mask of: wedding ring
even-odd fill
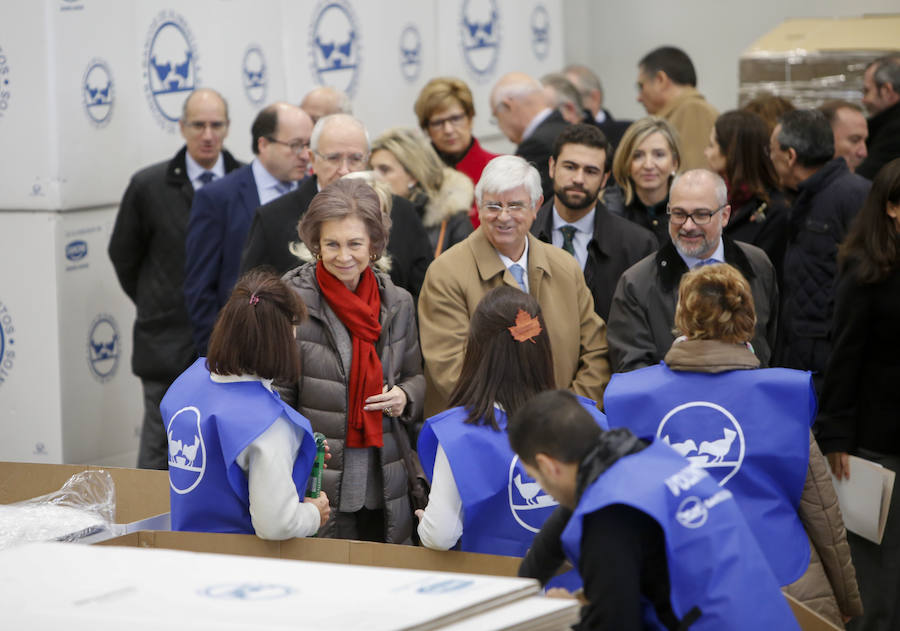
[[[384,413],[389,416],[392,416],[392,408],[389,406],[384,408]]]

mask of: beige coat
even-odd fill
[[[781,589],[786,592],[839,627],[844,628],[842,616],[858,616],[862,614],[862,605],[843,521],[827,463],[810,432],[810,454],[807,474],[798,510],[799,517],[807,533],[811,549],[810,563],[805,573],[794,582]],[[759,368],[759,361],[746,349],[738,345],[711,340],[694,340],[674,344],[663,361],[673,370],[714,373],[735,370]]]
[[[478,303],[487,291],[502,284],[519,287],[480,227],[468,237],[435,259],[428,269],[418,303],[420,336],[425,365],[426,389],[425,412],[427,417],[443,411],[460,374],[470,320]],[[530,293],[540,304],[551,342],[555,376],[558,387],[570,389],[578,394],[600,401],[610,376],[605,322],[594,312],[592,296],[585,283],[583,274],[574,257],[559,248],[542,242],[528,234],[528,276]]]
[[[684,86],[680,94],[656,114],[666,120],[678,131],[681,147],[681,169],[710,168],[703,152],[708,145],[710,132],[719,113],[694,87]]]

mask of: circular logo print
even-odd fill
[[[532,35],[532,49],[535,55],[538,60],[544,60],[547,56],[549,52],[550,42],[549,36],[550,26],[550,18],[546,9],[543,5],[539,4],[534,7],[531,15],[530,24]]]
[[[92,59],[89,63],[83,77],[82,86],[82,94],[85,111],[92,124],[98,128],[106,126],[109,122],[112,114],[114,98],[114,86],[110,69],[106,62],[101,59]]]
[[[120,352],[120,337],[118,325],[113,317],[107,314],[100,314],[93,321],[89,329],[88,342],[88,365],[95,378],[101,382],[109,381],[116,373],[119,362]]]
[[[678,507],[676,514],[676,520],[683,526],[689,528],[698,528],[704,525],[708,518],[708,510],[701,499],[695,496],[691,496],[683,500]]]
[[[267,69],[264,55],[260,47],[256,45],[250,45],[245,52],[242,63],[242,81],[247,98],[253,104],[258,106],[263,104],[267,90]]]
[[[252,583],[242,583],[240,584],[226,584],[211,586],[201,590],[199,594],[212,598],[234,600],[255,601],[272,600],[286,597],[294,593],[295,589],[289,586],[283,585]]]
[[[417,28],[413,25],[408,25],[403,30],[400,37],[400,66],[402,74],[407,81],[412,82],[418,78],[421,68],[422,43],[420,34]]]
[[[150,107],[157,119],[164,128],[173,133],[176,128],[175,124],[180,118],[183,104],[189,93],[199,86],[198,75],[197,54],[193,36],[185,20],[179,15],[171,11],[166,11],[159,14],[152,24],[146,42],[143,61],[144,69],[145,89]]]
[[[476,2],[472,0],[465,0],[462,5],[462,11],[460,28],[461,44],[464,60],[468,68],[475,78],[480,82],[488,80],[493,71],[499,56],[500,38],[500,25],[498,9],[496,0],[489,0],[485,2]]]
[[[320,4],[313,16],[309,44],[313,76],[318,84],[330,86],[353,97],[361,64],[360,47],[360,32],[355,14],[349,5],[342,0],[331,0]]]
[[[543,524],[558,504],[551,496],[545,493],[538,482],[528,476],[519,460],[518,456],[514,456],[510,464],[508,482],[508,499],[511,512],[516,522],[530,532],[538,532]]]
[[[168,443],[168,460],[170,483],[172,490],[179,494],[187,494],[197,487],[204,475],[207,456],[200,424],[201,415],[198,409],[192,406],[187,406],[177,411],[168,422],[166,430]]]
[[[14,367],[15,353],[14,347],[15,343],[13,336],[15,329],[11,315],[6,305],[0,300],[0,386],[3,385]]]
[[[676,406],[665,415],[659,425],[656,436],[674,449],[694,466],[703,469],[717,481],[720,486],[724,486],[740,469],[745,453],[745,441],[742,429],[736,418],[726,409],[714,403],[702,401],[695,401]]]

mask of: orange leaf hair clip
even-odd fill
[[[519,309],[515,321],[515,325],[508,328],[514,340],[521,342],[530,341],[536,343],[533,338],[539,335],[542,331],[539,320],[528,313],[525,310]]]

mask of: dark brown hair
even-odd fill
[[[751,290],[745,278],[736,268],[724,263],[697,267],[682,276],[679,287],[678,302],[675,315],[675,325],[678,331],[689,339],[714,340],[735,343],[745,343],[753,338],[756,321],[755,308]]]
[[[449,400],[449,407],[464,406],[468,413],[467,423],[478,423],[499,429],[494,416],[494,404],[498,403],[509,417],[535,394],[555,387],[550,339],[538,303],[532,296],[512,287],[504,285],[488,291],[478,305],[471,319],[469,333],[461,373]],[[528,340],[516,341],[509,329],[515,325],[520,310],[537,319],[543,331]]]
[[[777,124],[780,117],[787,112],[792,111],[796,108],[789,99],[769,93],[762,94],[745,104],[742,109],[756,114],[762,118],[766,125],[768,135],[770,136]]]
[[[262,378],[296,382],[300,375],[300,359],[294,335],[294,327],[306,318],[306,309],[301,299],[273,272],[263,267],[248,272],[239,280],[218,317],[210,338],[206,364],[208,371],[223,375],[252,374]]]
[[[858,262],[857,276],[862,283],[876,283],[885,279],[900,263],[900,236],[893,220],[886,212],[887,204],[900,204],[900,157],[883,166],[876,175],[869,193],[861,209],[853,221],[846,238],[839,248],[838,259],[843,266],[851,258]]]
[[[715,136],[726,164],[724,174],[731,192],[745,186],[748,192],[770,203],[769,191],[776,190],[778,183],[774,167],[768,154],[770,134],[764,121],[756,114],[743,110],[731,110],[720,115],[715,122]]]
[[[353,178],[340,178],[327,186],[315,196],[298,224],[298,233],[300,238],[314,255],[318,255],[320,251],[321,226],[325,221],[340,220],[349,217],[357,217],[364,223],[370,240],[371,254],[380,256],[388,241],[391,222],[390,216],[382,211],[381,205],[378,195],[368,183],[361,179]]]

